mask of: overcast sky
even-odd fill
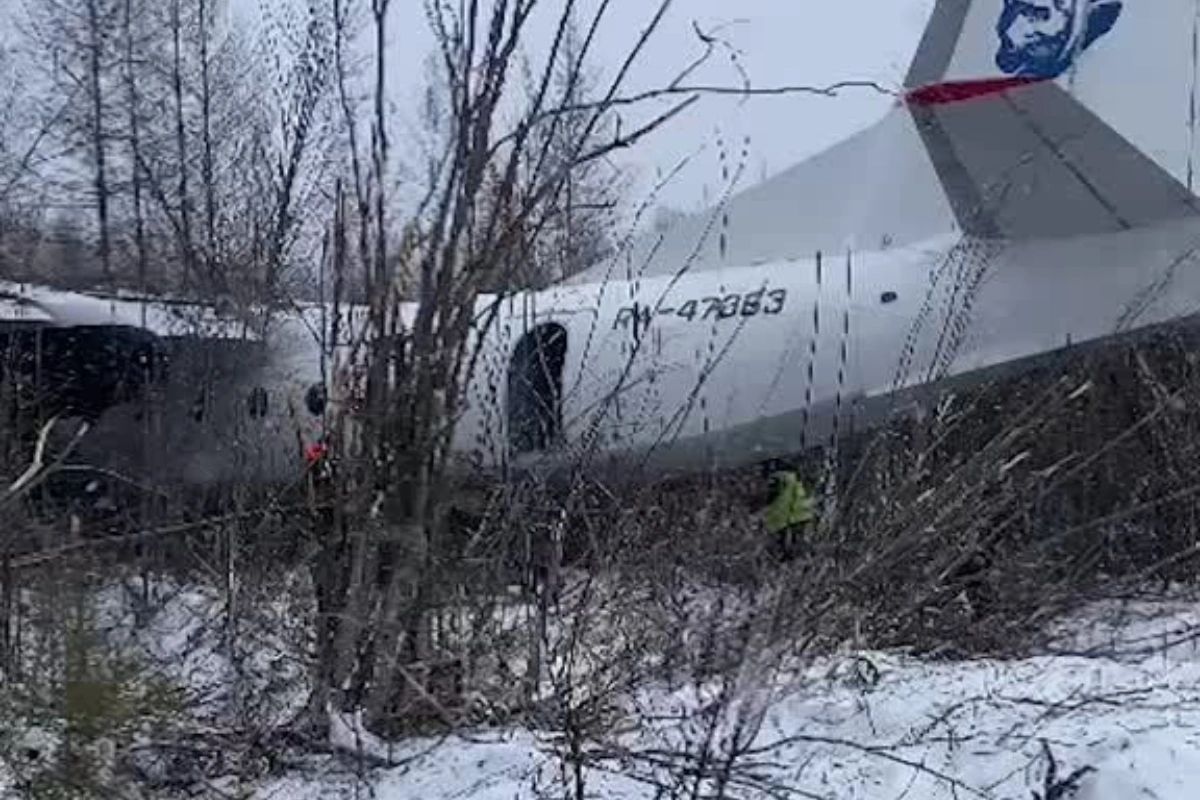
[[[822,85],[844,80],[869,79],[891,87],[899,86],[935,0],[677,0],[631,80],[633,90],[663,85],[701,51],[690,24],[695,20],[704,31],[718,28],[739,51],[740,62],[757,87],[802,84]],[[728,155],[737,161],[748,138],[749,162],[740,187],[782,170],[871,123],[885,112],[892,99],[869,90],[855,89],[833,98],[794,95],[748,99],[709,97],[626,157],[636,165],[643,182],[634,203],[641,201],[657,170],[669,171],[690,155],[688,166],[658,195],[658,204],[694,211],[711,203],[721,190],[720,142],[725,142]],[[389,76],[401,115],[413,120],[414,99],[423,82],[423,62],[433,45],[421,0],[392,0]],[[657,6],[652,0],[613,0],[598,41],[604,44],[597,53],[601,68],[615,70]],[[702,78],[705,82],[738,85],[738,75],[726,59],[715,61]],[[258,7],[278,0],[233,0]],[[552,29],[547,18],[535,30],[544,36]],[[547,9],[559,9],[559,3],[546,3]]]
[[[825,84],[850,79],[870,79],[889,86],[899,85],[935,0],[675,0],[672,10],[632,78],[631,89],[661,86],[700,51],[691,26],[694,19],[704,31],[723,26],[723,35],[740,50],[740,61],[757,87],[791,84]],[[713,201],[722,186],[718,142],[724,140],[731,158],[737,160],[748,137],[749,160],[741,187],[784,169],[865,126],[884,113],[892,99],[869,90],[851,90],[836,98],[792,96],[746,99],[708,97],[628,156],[638,168],[644,185],[653,182],[654,170],[670,170],[686,156],[693,156],[686,170],[659,194],[659,203],[693,211]],[[433,44],[424,12],[424,0],[392,0],[389,78],[401,117],[413,120],[413,100],[423,81],[422,64]],[[597,40],[603,44],[598,54],[601,68],[614,70],[655,9],[655,0],[612,0],[608,21]],[[717,62],[701,77],[706,82],[737,85],[738,75],[726,60]],[[262,7],[282,0],[230,0],[237,11],[257,15]],[[0,0],[0,9],[6,17],[21,0]],[[543,36],[551,29],[544,23],[540,30]],[[560,3],[546,3],[546,8],[557,9]],[[596,0],[579,0],[593,6]]]
[[[755,85],[826,84],[849,79],[867,79],[898,87],[933,5],[931,0],[677,0],[633,81],[638,88],[664,84],[699,51],[691,20],[707,31],[724,24],[723,34],[741,51],[740,58]],[[742,100],[710,97],[630,156],[648,180],[655,169],[670,170],[681,158],[694,153],[690,166],[659,195],[662,203],[691,211],[709,204],[721,185],[718,140],[728,141],[733,159],[738,157],[748,136],[750,159],[743,186],[780,171],[865,126],[884,113],[893,99],[868,90],[851,90],[836,98],[793,96]],[[392,80],[408,88],[400,94],[411,97],[421,78],[421,61],[432,45],[420,1],[394,0]],[[606,68],[615,69],[657,5],[649,0],[613,0],[600,58]],[[726,61],[715,64],[704,76],[708,81],[737,85],[737,74]]]

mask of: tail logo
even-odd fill
[[[1003,9],[995,27],[1000,42],[995,58],[996,65],[1007,75],[1039,79],[1054,79],[1068,70],[1079,55],[1113,28],[1122,11],[1123,0],[1003,0]]]

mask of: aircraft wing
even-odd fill
[[[33,323],[52,324],[55,320],[54,315],[34,302],[27,301],[23,298],[2,293],[0,297],[0,324],[10,324]]]
[[[58,290],[30,284],[0,283],[0,324],[38,324],[59,327],[94,326],[116,326],[144,329],[163,338],[188,338],[253,340],[259,338],[244,321],[228,314],[222,314],[210,306],[147,298],[102,297],[78,292]]]

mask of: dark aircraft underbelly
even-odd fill
[[[141,483],[167,490],[189,485],[204,485],[254,478],[263,446],[250,435],[262,426],[251,415],[242,394],[242,376],[266,355],[259,344],[251,341],[176,339],[164,342],[169,362],[168,374],[154,396],[140,401],[123,403],[110,408],[80,446],[74,460],[82,464],[100,467]]]

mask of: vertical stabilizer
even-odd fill
[[[908,74],[906,100],[963,232],[985,238],[1026,238],[1111,232],[1197,214],[1199,207],[1195,191],[1197,104],[1198,0],[938,0]]]

